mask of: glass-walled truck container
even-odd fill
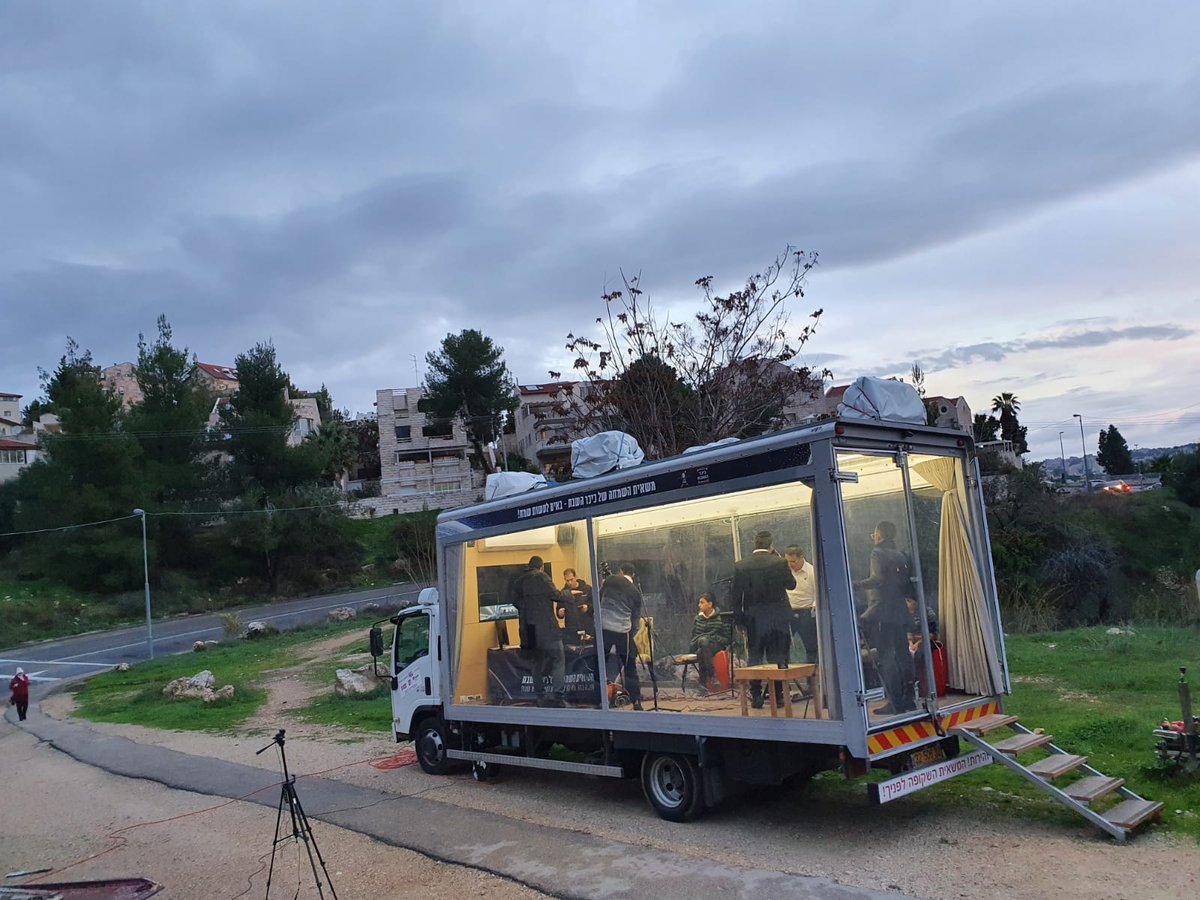
[[[979,478],[970,439],[961,432],[887,422],[831,420],[444,513],[437,523],[438,584],[395,618],[389,654],[380,628],[372,629],[372,651],[387,660],[396,740],[412,739],[422,768],[436,775],[470,763],[482,779],[504,764],[640,779],[647,799],[663,818],[687,821],[721,800],[733,782],[775,784],[839,767],[850,777],[880,766],[897,774],[943,761],[939,770],[955,775],[967,765],[945,766],[959,751],[947,729],[998,711],[1009,686]],[[811,595],[790,607],[785,642],[763,652],[753,609],[746,610],[746,567],[763,554],[793,573],[802,554]],[[641,593],[626,664],[604,628],[611,601],[602,587],[612,577],[626,577]],[[528,572],[533,558],[540,562],[539,591],[554,583],[558,631],[538,642],[527,618]],[[708,633],[720,646],[701,681],[693,642],[701,594],[714,603]],[[561,644],[561,682],[554,660]]]

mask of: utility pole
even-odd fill
[[[146,517],[146,510],[139,508],[134,508],[133,514],[141,517],[144,572],[144,595],[148,651],[150,660],[154,660],[150,590],[148,574],[148,559]]]
[[[1079,419],[1079,424],[1081,436],[1081,447],[1083,451],[1084,470],[1085,476],[1086,491],[1090,493],[1092,489],[1090,477],[1090,473],[1088,464],[1086,446],[1084,435],[1083,418],[1080,414],[1073,414],[1073,417]]]
[[[1065,453],[1063,446],[1063,436],[1064,432],[1060,431],[1058,434],[1060,441],[1060,455],[1062,468],[1061,469],[1061,476],[1060,481],[1065,484],[1066,480]]]

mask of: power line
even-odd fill
[[[97,521],[35,530],[0,533],[0,537],[7,537],[64,531],[101,525],[108,524],[129,519],[139,518],[138,515],[129,515]]]

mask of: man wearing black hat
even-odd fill
[[[565,659],[561,629],[558,624],[557,607],[560,596],[551,579],[545,572],[543,559],[536,555],[531,557],[525,570],[515,580],[512,587],[512,604],[518,609],[521,647],[532,656],[534,663],[534,690],[537,706],[565,706]],[[547,676],[552,680],[552,694],[548,699],[545,695],[545,683]]]
[[[760,530],[755,536],[753,554],[735,564],[730,606],[737,614],[746,631],[749,664],[753,666],[766,662],[784,666],[788,665],[791,608],[786,591],[796,587],[796,581],[785,560],[774,550],[772,533]],[[750,687],[752,704],[756,710],[763,707],[762,682],[753,682]],[[775,682],[777,703],[783,704],[783,683]]]

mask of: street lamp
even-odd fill
[[[1058,434],[1060,441],[1061,476],[1060,480],[1064,485],[1066,481],[1065,452],[1063,446],[1063,436],[1064,432],[1060,431]]]
[[[149,580],[146,520],[146,510],[139,508],[135,508],[132,514],[141,517],[144,572],[144,591],[147,637],[149,659],[154,660],[154,654]]]
[[[1087,458],[1086,446],[1084,436],[1083,420],[1081,414],[1073,414],[1073,417],[1079,419],[1079,423],[1081,436],[1081,447],[1083,451],[1083,456],[1086,491],[1091,492],[1092,488],[1090,478],[1090,473]]]

